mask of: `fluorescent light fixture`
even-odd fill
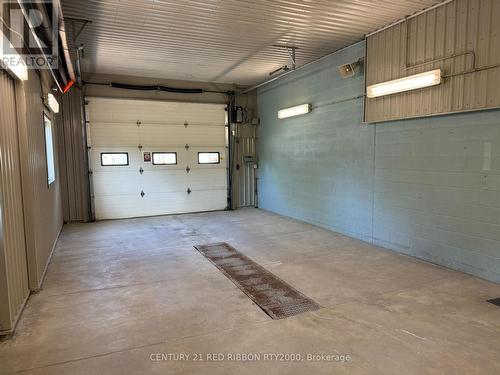
[[[56,98],[55,97],[52,93],[48,93],[47,96],[47,104],[50,109],[55,113],[59,113],[59,104]]]
[[[28,80],[28,69],[25,61],[23,57],[17,53],[4,54],[4,45],[9,45],[11,50],[15,51],[14,50],[12,45],[4,33],[0,30],[1,39],[0,46],[0,68],[6,69],[10,74],[22,81]]]
[[[311,104],[303,104],[301,105],[300,105],[288,108],[278,111],[278,118],[281,119],[300,115],[309,113],[310,112],[312,108]]]
[[[434,70],[406,77],[377,84],[373,85],[367,87],[367,98],[373,98],[413,90],[426,87],[434,86],[439,84],[442,82],[441,69],[436,69]]]

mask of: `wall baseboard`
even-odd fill
[[[35,289],[31,289],[25,298],[14,320],[14,323],[11,329],[7,330],[0,331],[0,336],[10,336],[14,334],[23,312],[29,299],[32,294],[38,293],[41,289],[44,281],[51,261],[64,225],[62,225],[58,232],[58,233],[54,242],[43,272],[39,282],[38,283],[38,287]]]
[[[57,244],[63,228],[64,224],[60,227],[60,228],[57,235],[52,247],[51,251],[49,255],[42,274],[39,281],[38,280],[38,285],[35,289],[31,289],[31,293],[36,293],[40,291],[42,287],[44,281],[51,261],[56,248]]]
[[[31,295],[31,292],[28,292],[21,305],[20,309],[19,309],[17,314],[13,321],[13,324],[11,328],[12,329],[0,331],[0,337],[3,336],[10,336],[14,334],[21,317],[27,303]]]

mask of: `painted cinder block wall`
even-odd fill
[[[259,175],[259,207],[369,241],[372,237],[374,126],[362,125],[363,113],[363,75],[343,80],[337,72],[337,66],[343,63],[355,61],[364,55],[363,45],[359,43],[274,82],[258,90],[258,105],[261,122],[258,133]],[[311,114],[282,120],[277,119],[277,110],[305,103],[312,103],[314,108]],[[359,98],[335,104],[330,103],[354,97]]]
[[[258,92],[258,105],[261,122],[258,133],[259,175],[259,206],[264,209],[304,221],[400,252],[500,283],[500,110],[494,110],[363,125],[363,96],[363,74],[343,80],[337,72],[337,66],[364,57],[364,42],[360,42],[260,88]],[[277,120],[277,110],[304,103],[312,103],[314,108],[310,114],[283,120]]]

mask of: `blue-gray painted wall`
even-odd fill
[[[364,57],[364,43],[360,42],[258,89],[258,105],[261,122],[258,133],[259,173],[259,206],[264,209],[304,221],[407,254],[495,281],[500,283],[500,110],[494,110],[373,124],[363,124],[363,98],[342,101],[363,95],[363,75],[342,80],[337,71],[338,66]],[[281,120],[277,119],[277,110],[304,103],[313,103],[313,111],[307,115]]]

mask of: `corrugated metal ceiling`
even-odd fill
[[[62,0],[65,17],[85,18],[94,22],[85,28],[77,41],[85,46],[86,58],[83,63],[83,71],[162,78],[245,84],[252,84],[267,78],[270,72],[285,64],[290,64],[287,51],[272,45],[283,44],[297,47],[297,66],[301,65],[360,40],[367,33],[405,16],[440,2],[434,0],[192,0]]]

